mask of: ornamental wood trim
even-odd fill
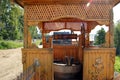
[[[94,22],[94,18],[96,20],[101,20],[108,19],[109,21],[110,17],[109,15],[111,14],[109,12],[112,7],[110,4],[104,4],[94,5],[96,4],[91,5],[88,9],[86,6],[86,4],[50,4],[52,5],[48,4],[50,5],[42,4],[38,4],[36,5],[26,5],[27,15],[27,20],[30,21],[50,21],[55,20],[61,18],[69,17],[70,19],[70,17],[73,18],[71,17],[77,18],[83,20],[93,20]]]
[[[115,48],[86,48],[88,49],[84,49],[84,60],[83,64],[84,62],[83,67],[83,80],[113,80],[114,76],[114,69],[115,53],[116,53],[115,50],[116,52]]]

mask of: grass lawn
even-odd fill
[[[14,40],[16,41],[10,40],[0,40],[0,49],[12,49],[16,48],[23,47],[23,41],[21,40]],[[43,41],[40,39],[36,39],[34,43],[34,44],[38,45]]]
[[[3,40],[1,41],[0,42],[0,49],[12,49],[16,48],[23,47],[23,41],[14,40],[16,41],[9,40],[5,41],[7,40]]]

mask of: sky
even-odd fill
[[[120,20],[120,3],[114,7],[113,10],[113,15],[114,15],[113,19],[115,23],[119,20]]]

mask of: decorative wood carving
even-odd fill
[[[103,75],[105,75],[101,72],[105,69],[104,68],[103,62],[101,57],[102,56],[98,57],[95,59],[95,62],[92,67],[94,67],[95,71],[94,70],[90,70],[88,71],[91,75],[91,80],[104,80]]]
[[[112,51],[111,54],[109,54],[110,59],[114,65],[115,62],[115,55],[113,55]]]
[[[64,4],[60,5],[62,4],[56,4],[58,5],[54,4],[47,5],[45,4],[37,4],[35,5],[28,5],[26,6],[27,10],[27,20],[32,21],[51,21],[62,18],[66,17],[70,18],[69,17],[73,18],[72,17],[87,21],[96,21],[107,20],[105,19],[109,20],[110,18],[109,14],[110,16],[110,13],[109,12],[112,7],[112,5],[110,4],[101,4],[97,5],[93,4],[90,6],[88,7],[90,8],[86,7],[86,4]]]
[[[22,53],[22,63],[25,64],[26,62],[26,56],[27,56],[25,52],[23,55]]]

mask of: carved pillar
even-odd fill
[[[79,49],[78,60],[81,62],[79,63],[83,63],[83,50],[82,39],[82,35],[79,35]]]
[[[89,47],[89,33],[87,33],[89,32],[85,33],[85,47]]]
[[[111,9],[110,13],[111,11],[110,18],[110,30],[109,28],[110,32],[110,47],[114,47],[114,30],[113,17],[113,9]]]
[[[24,8],[24,48],[28,48],[28,38],[27,40],[28,36],[28,30],[27,17],[26,6]]]
[[[45,34],[42,30],[42,40],[43,48],[47,47],[46,46],[46,41]]]
[[[84,24],[82,24],[81,29],[81,36],[82,42],[82,46],[85,47],[85,28]]]
[[[27,46],[28,48],[32,47],[32,39],[31,34],[28,28],[28,34],[27,43],[28,41]]]
[[[105,36],[105,47],[108,48],[110,47],[110,31],[108,31]]]
[[[43,22],[39,22],[38,24],[39,26],[40,31],[41,29],[42,35],[42,43],[44,49],[46,46],[46,40],[45,35],[44,26]]]
[[[85,47],[89,47],[90,42],[89,39],[89,31],[90,33],[89,29],[90,29],[89,25],[86,25],[87,28],[85,30]]]

